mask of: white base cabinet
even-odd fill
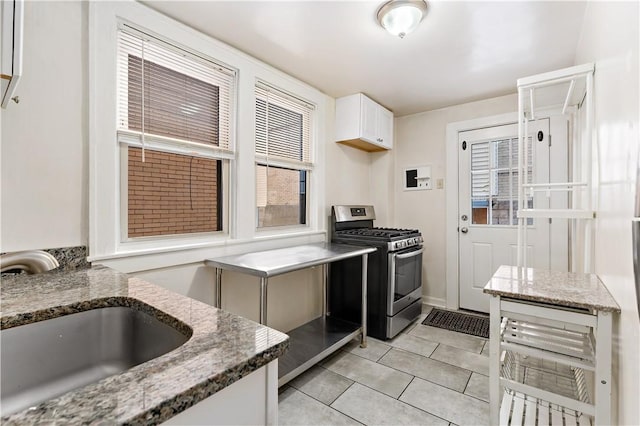
[[[393,148],[393,113],[375,102],[363,94],[361,93],[336,99],[336,141],[370,152],[388,150]]]
[[[278,361],[275,360],[229,386],[166,421],[162,425],[277,425],[278,391]]]

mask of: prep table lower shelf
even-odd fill
[[[362,332],[361,325],[328,316],[324,316],[311,321],[287,333],[290,337],[290,348],[279,360],[279,374],[278,387],[283,385],[330,354],[348,343]]]

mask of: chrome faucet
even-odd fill
[[[23,251],[10,253],[6,253],[0,256],[0,272],[4,272],[17,269],[26,271],[29,274],[35,274],[45,272],[57,268],[59,265],[58,261],[50,254],[41,250],[32,250],[30,251]]]

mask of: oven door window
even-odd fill
[[[393,275],[391,278],[391,289],[393,293],[393,302],[396,306],[391,309],[394,313],[412,301],[406,299],[406,303],[399,302],[408,296],[417,289],[421,288],[422,274],[421,276],[423,248],[411,248],[411,249],[396,253],[391,254],[393,264],[392,269]]]

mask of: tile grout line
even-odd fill
[[[437,359],[438,358],[433,358],[430,356],[427,358],[434,360],[434,361],[438,361],[446,364],[452,366],[460,368],[477,373],[488,377],[488,374],[484,374],[480,372],[474,370],[468,369],[470,368],[461,367],[460,365],[452,364],[452,363],[445,360]],[[479,355],[483,356],[481,354],[477,354],[475,355]],[[489,361],[487,358],[487,362]],[[473,352],[469,352],[472,353],[473,355]],[[435,354],[435,349],[434,352]]]
[[[473,374],[473,371],[472,374],[469,375],[469,378],[468,378],[464,388],[462,392],[460,393],[465,394],[465,392],[469,384],[471,378]]]
[[[484,340],[482,349],[478,352],[446,344],[446,343],[438,341],[428,339],[414,334],[410,334],[408,332],[407,335],[427,341],[432,343],[436,343],[439,345],[441,344],[464,351],[476,354],[481,354],[482,350],[488,341],[483,338],[476,336],[471,336],[473,337]],[[455,333],[457,332],[455,332],[450,330],[440,329],[448,332]],[[463,333],[459,333],[467,336],[470,336]]]
[[[385,367],[395,370],[395,371],[409,375],[415,378],[416,377],[442,387],[459,393],[464,393],[457,390],[425,378],[418,376],[412,374],[407,372],[388,365],[383,364],[379,362],[375,362],[378,364]],[[414,354],[433,361],[440,362],[458,368],[467,372],[471,373],[470,376],[474,371],[470,370],[457,366],[452,365],[438,360],[427,357],[408,351],[405,351]],[[395,349],[401,350],[403,349],[396,348]]]
[[[450,423],[451,421],[436,415],[428,411],[423,409],[424,408],[417,407],[405,401],[398,400],[399,398],[406,389],[413,381],[417,377],[412,375],[412,379],[397,399],[378,390],[371,387],[365,384],[355,381],[348,387],[350,388],[356,383],[363,387],[387,397],[394,399],[401,403],[411,407],[417,410],[428,414],[432,416],[443,420]],[[329,407],[345,415],[347,415],[338,409],[333,407]],[[362,422],[358,422],[362,424]]]
[[[361,425],[365,424],[343,412],[331,406],[335,401],[351,387],[358,382],[352,381],[352,383],[337,397],[333,400],[331,404],[327,404],[310,395],[302,390],[291,386],[290,387],[296,391],[297,391],[319,403],[326,407],[343,415]],[[337,374],[339,373],[334,373]]]
[[[452,421],[432,413],[422,408],[416,406],[407,401],[403,401],[399,399],[409,386],[414,381],[417,376],[414,376],[410,383],[409,384],[401,394],[398,398],[398,401],[411,407],[423,412],[427,413],[432,416],[442,420],[448,423],[452,423]],[[423,380],[425,379],[420,379]]]
[[[400,400],[401,397],[414,380],[415,380],[416,376],[413,376],[409,383],[408,383],[396,399],[400,401]],[[403,401],[401,401],[401,402],[405,402]]]

